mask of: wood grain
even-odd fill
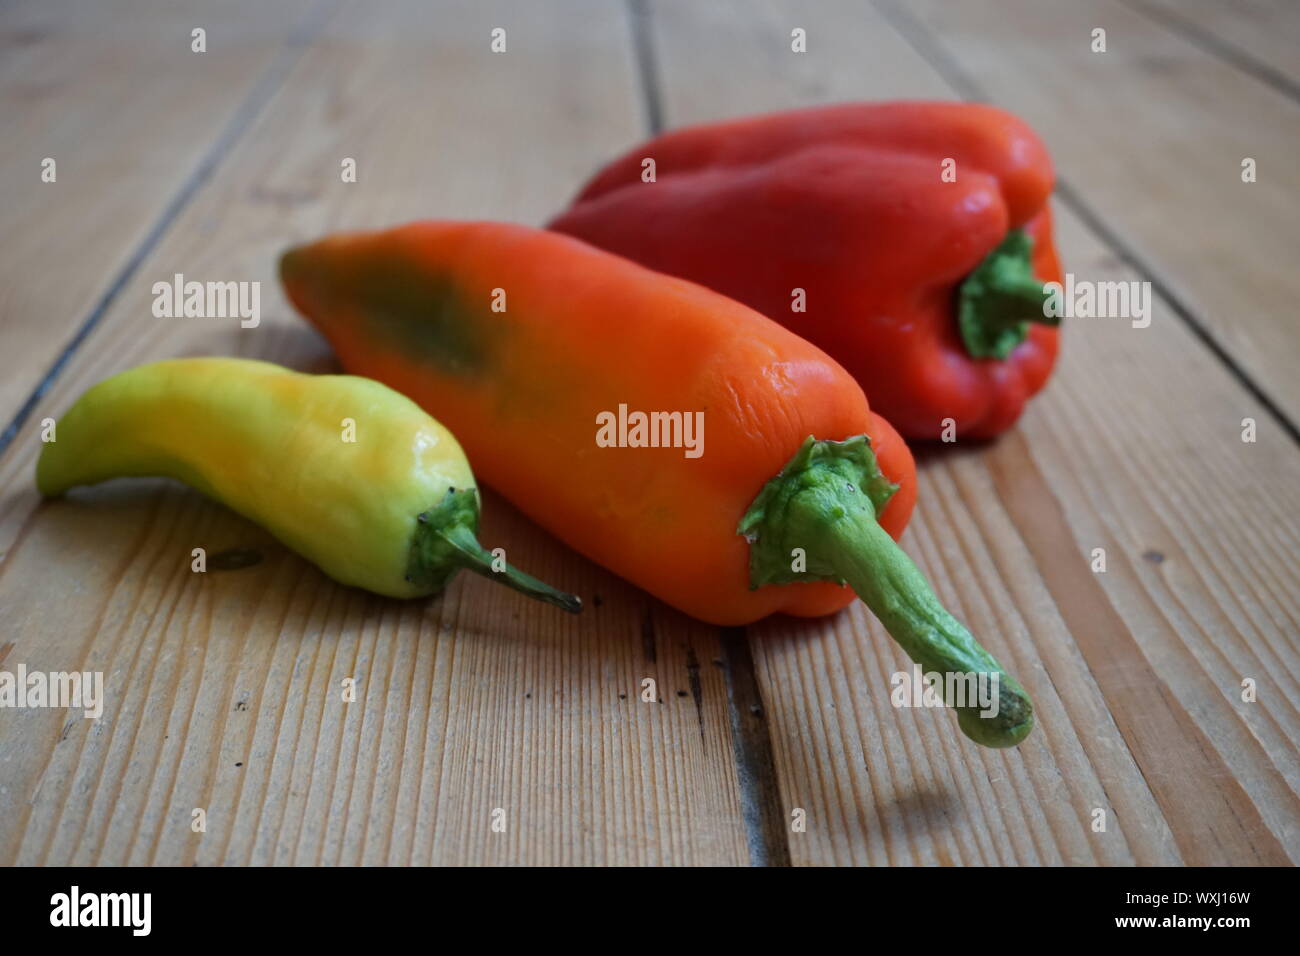
[[[1163,300],[1147,330],[1113,319],[1067,324],[1061,368],[1015,432],[990,445],[922,449],[919,512],[903,541],[944,599],[1034,695],[1040,719],[1036,734],[1011,753],[983,751],[958,736],[949,714],[891,708],[889,676],[908,662],[860,605],[826,622],[771,621],[750,628],[787,816],[796,807],[808,811],[808,831],[788,836],[795,864],[982,863],[1280,863],[1300,857],[1296,699],[1299,453],[1285,431],[1216,359]],[[742,4],[672,3],[650,8],[663,111],[669,125],[846,98],[951,97],[955,91],[888,22],[856,4]],[[1089,279],[1134,278],[1132,270],[1068,209],[1060,208],[1059,241],[1067,266]],[[1082,183],[1098,164],[1094,151],[1056,151],[1063,175]],[[1246,675],[1260,681],[1259,703],[1242,704],[1239,685]],[[1261,422],[1257,444],[1239,441],[1244,416]],[[808,31],[808,54],[790,53],[792,28]],[[1108,551],[1107,573],[1089,570],[1093,547]],[[1090,830],[1094,807],[1109,812],[1106,833]]]
[[[463,575],[439,601],[399,604],[338,587],[246,522],[176,486],[118,482],[36,507],[29,475],[40,442],[29,424],[0,462],[6,557],[0,568],[0,632],[15,644],[9,659],[38,668],[104,670],[110,698],[102,721],[69,720],[60,712],[0,712],[0,861],[27,863],[743,863],[748,860],[718,634],[665,608],[549,539],[494,495],[486,496],[483,540],[538,576],[589,599],[581,618],[531,606],[515,593]],[[639,105],[624,10],[602,4],[345,3],[148,259],[46,397],[37,416],[59,413],[87,385],[129,365],[170,354],[251,354],[306,368],[329,368],[328,352],[280,300],[273,277],[276,254],[288,243],[327,231],[433,216],[539,220],[576,187],[596,158],[637,133]],[[148,311],[150,282],[178,271],[195,277],[262,281],[264,316],[257,330],[211,320],[155,320]],[[190,548],[253,548],[266,557],[256,568],[197,576],[188,570]],[[489,52],[490,29],[507,29],[507,54]],[[340,182],[342,158],[357,159],[358,183]],[[641,702],[641,680],[658,681],[659,703]],[[194,807],[209,811],[205,835],[189,830]],[[341,702],[341,680],[358,680],[357,703]],[[491,829],[497,809],[504,812],[505,833]]]
[[[115,278],[131,268],[133,256],[174,211],[174,204],[199,182],[261,104],[266,88],[297,54],[290,40],[310,32],[317,20],[313,0],[290,0],[272,4],[249,0],[220,3],[125,0],[113,4],[43,0],[5,5],[0,12],[0,109],[0,181],[5,187],[0,209],[0,320],[6,347],[0,354],[0,434],[82,325],[94,319]],[[207,30],[207,53],[191,51],[191,29]],[[48,157],[56,161],[56,182],[42,182],[42,162]]]

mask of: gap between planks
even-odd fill
[[[201,188],[206,183],[281,87],[299,59],[340,6],[341,0],[317,0],[298,24],[291,28],[262,75],[162,211],[147,233],[111,280],[84,320],[0,434],[0,456],[4,453],[44,397],[141,267]]]
[[[766,721],[761,691],[745,627],[719,628],[725,664],[723,673],[744,831],[752,866],[792,866],[791,855],[780,799],[770,726]],[[640,85],[648,135],[654,137],[663,131],[663,92],[653,38],[652,13],[646,0],[625,0],[638,81]]]

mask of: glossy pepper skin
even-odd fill
[[[231,358],[188,358],[163,361],[131,369],[91,387],[55,425],[55,440],[44,445],[37,466],[37,487],[46,497],[117,477],[156,476],[178,479],[262,526],[337,581],[395,598],[415,598],[440,591],[463,566],[575,612],[581,603],[513,569],[491,572],[492,556],[477,545],[478,495],[470,466],[452,434],[409,399],[374,381],[350,376],[301,374],[266,362]]]
[[[599,172],[549,227],[635,260],[651,268],[696,281],[749,305],[823,348],[853,374],[867,392],[873,407],[909,438],[937,439],[951,417],[959,437],[989,437],[1009,428],[1050,375],[1058,350],[1058,331],[1043,314],[1042,282],[1061,280],[1048,207],[1054,172],[1044,145],[1022,121],[994,107],[945,101],[835,105],[715,123],[670,132],[635,147]],[[642,181],[644,159],[655,160],[655,182]],[[796,289],[803,289],[805,311],[794,311]],[[955,182],[941,179],[949,158]]]
[[[719,625],[741,625],[777,612],[813,617],[839,610],[854,598],[842,579],[859,589],[876,562],[921,577],[892,539],[902,533],[916,497],[911,453],[887,422],[870,411],[861,387],[821,350],[744,306],[697,285],[659,274],[556,233],[497,223],[424,222],[382,232],[337,235],[284,253],[279,273],[290,300],[327,337],[347,370],[375,378],[410,396],[457,431],[483,477],[532,518],[581,552],[688,614]],[[681,447],[601,447],[596,440],[601,417],[624,405],[631,411],[704,413],[704,453],[689,458]],[[1018,742],[1033,724],[1027,698],[1010,700],[1001,725],[962,727],[984,743],[1000,746]],[[901,597],[885,587],[887,608],[905,613],[912,597],[929,588],[909,580]],[[926,623],[895,622],[922,644],[939,642]],[[956,655],[965,669],[998,667],[982,650]],[[789,556],[794,546],[810,550],[806,573],[794,573]],[[855,567],[829,559],[847,549],[862,558]]]

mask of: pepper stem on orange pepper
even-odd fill
[[[1033,706],[1026,692],[941,604],[918,568],[876,520],[895,487],[881,475],[866,435],[842,442],[818,441],[810,436],[792,460],[760,492],[737,528],[751,544],[751,587],[805,580],[832,580],[849,585],[886,627],[891,636],[926,673],[980,675],[997,689],[997,707],[988,706],[989,716],[980,716],[984,708],[975,698],[958,702],[947,697],[956,685],[947,679],[933,686],[947,705],[957,709],[959,726],[974,742],[995,748],[1018,745],[1033,728]],[[795,549],[801,549],[803,569],[793,571]]]
[[[1034,277],[1031,257],[1033,240],[1024,230],[1012,230],[963,282],[958,293],[958,323],[963,342],[971,357],[1004,359],[1026,339],[1031,321],[1059,326],[1059,317],[1045,315],[1044,304],[1050,296],[1042,281]]]

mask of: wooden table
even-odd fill
[[[1286,0],[965,0],[773,2],[476,2],[30,0],[0,10],[0,143],[0,425],[0,669],[103,671],[108,702],[100,720],[52,709],[0,709],[0,862],[104,864],[1288,864],[1300,859],[1300,646],[1299,270],[1300,6]],[[42,426],[95,380],[166,355],[235,354],[327,370],[331,355],[282,300],[272,271],[279,249],[325,232],[429,216],[544,221],[603,160],[659,127],[826,101],[901,97],[986,99],[1024,115],[1045,137],[1059,166],[1058,233],[1066,268],[1083,278],[1150,281],[1156,298],[1149,328],[1110,318],[1067,322],[1059,372],[1016,429],[991,445],[921,450],[921,505],[903,542],[950,607],[1023,682],[1038,704],[1039,730],[1013,752],[981,750],[957,734],[951,714],[891,708],[887,680],[908,661],[860,605],[824,621],[773,620],[722,631],[690,620],[565,548],[489,493],[483,538],[544,579],[590,598],[579,619],[537,609],[515,594],[463,575],[440,600],[400,604],[339,587],[256,528],[177,484],[123,480],[41,505],[31,482]],[[153,318],[151,285],[174,275],[263,283],[262,323]],[[190,549],[256,548],[265,560],[242,571],[191,573]],[[640,701],[643,678],[657,680],[659,703]],[[492,28],[506,29],[506,53],[490,51]],[[806,30],[807,53],[791,52],[793,29]],[[1257,182],[1242,182],[1243,158],[1257,160]],[[356,160],[357,183],[341,182],[343,159]],[[193,28],[206,29],[206,53],[191,50]],[[57,181],[41,182],[44,158],[56,160]],[[1090,50],[1096,27],[1106,30],[1106,53]]]

